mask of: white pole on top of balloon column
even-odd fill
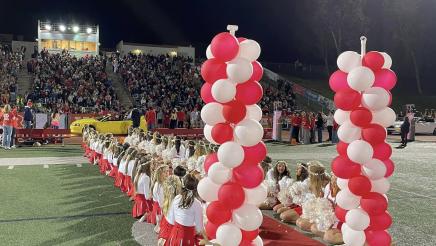
[[[227,25],[227,29],[230,33],[231,35],[235,36],[235,32],[238,30],[238,26],[236,25]]]
[[[363,60],[364,55],[365,57],[366,51],[366,44],[367,38],[365,36],[361,36],[360,38],[361,42],[361,57]]]

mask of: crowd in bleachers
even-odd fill
[[[14,53],[10,47],[11,46],[4,45],[0,45],[0,102],[2,105],[10,103],[14,101],[16,96],[17,90],[17,83],[19,70],[22,68],[23,57],[23,53],[18,51]]]
[[[54,112],[73,113],[97,113],[101,111],[118,111],[120,108],[120,104],[105,70],[106,66],[106,59],[98,56],[94,56],[79,58],[65,52],[57,54],[50,54],[46,51],[42,51],[37,58],[29,61],[27,65],[28,72],[33,74],[32,89],[25,97],[28,102],[30,100],[36,104],[42,105],[42,110]]]

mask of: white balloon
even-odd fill
[[[221,186],[215,183],[208,177],[203,177],[199,182],[197,187],[197,191],[200,197],[204,200],[208,202],[210,202],[218,200],[218,192]]]
[[[346,143],[350,143],[361,138],[361,128],[358,127],[354,125],[349,121],[348,121],[344,123],[338,128],[337,134],[339,139],[344,142]]]
[[[218,160],[225,166],[229,168],[233,168],[239,166],[242,162],[244,158],[244,151],[241,145],[237,143],[232,141],[228,141],[223,144],[219,147],[217,155],[218,155]]]
[[[377,159],[372,159],[369,161],[364,163],[363,171],[366,176],[370,179],[372,180],[376,180],[384,177],[386,173],[387,169],[385,165],[381,160]]]
[[[227,79],[220,79],[215,82],[212,86],[211,90],[213,98],[218,102],[222,103],[226,103],[233,100],[236,94],[236,84],[231,81]]]
[[[388,179],[384,178],[379,178],[381,179],[374,180],[370,180],[372,185],[371,192],[376,192],[382,194],[386,194],[390,189],[390,183]]]
[[[370,68],[361,66],[359,66],[350,71],[347,76],[347,80],[349,87],[357,91],[363,91],[369,88],[373,85],[375,80],[375,76],[373,72]]]
[[[386,107],[386,108],[376,111],[372,112],[372,116],[373,116],[371,124],[372,123],[378,124],[384,127],[388,127],[394,124],[396,120],[396,114],[392,108]]]
[[[382,68],[389,69],[391,68],[392,64],[392,59],[387,53],[383,52],[378,52],[383,55],[384,61],[384,66],[383,64]]]
[[[251,63],[247,60],[243,58],[238,57],[227,63],[228,64],[226,69],[228,78],[237,83],[243,83],[249,80],[252,75],[253,71],[253,67]]]
[[[217,231],[216,232],[216,239],[218,243],[224,246],[238,246],[240,243],[242,239],[242,233],[240,229],[235,225],[232,223],[225,223],[218,227]]]
[[[362,96],[362,100],[361,102],[363,106],[373,111],[381,110],[388,106],[390,98],[390,96],[388,92],[383,88],[379,87],[373,87],[368,89],[367,89],[363,92]]]
[[[201,111],[201,117],[204,122],[208,125],[212,126],[218,123],[226,122],[225,121],[222,111],[223,111],[223,107],[222,104],[214,102],[210,102],[212,103],[209,103],[204,106],[203,107]]]
[[[337,124],[341,125],[348,121],[350,121],[350,111],[346,111],[339,109],[337,109],[334,114],[334,119],[337,123]]]
[[[251,204],[257,206],[261,204],[266,200],[268,192],[267,189],[267,185],[263,182],[258,186],[254,188],[250,189],[248,189],[244,188],[245,198],[245,199],[244,203]]]
[[[370,218],[367,212],[359,208],[357,208],[351,210],[347,212],[345,219],[346,220],[346,224],[352,229],[358,231],[362,231],[366,229],[369,226],[370,222]]]
[[[357,196],[352,193],[347,188],[340,191],[339,191],[336,197],[337,204],[342,208],[348,210],[350,210],[356,208],[360,205],[360,196]]]
[[[212,164],[209,169],[208,172],[208,176],[214,183],[219,184],[223,184],[227,182],[231,179],[232,175],[232,170],[224,166],[219,162],[215,162],[217,163]]]
[[[253,146],[257,144],[262,140],[264,132],[262,126],[258,121],[250,119],[244,119],[244,120],[238,123],[235,128],[235,133],[238,139],[238,143],[239,143],[244,146]]]
[[[235,210],[233,210],[232,219],[232,220],[237,226],[243,230],[248,231],[252,231],[260,227],[262,223],[263,219],[263,217],[262,213],[258,207],[254,205],[250,204],[243,204],[242,206]]]
[[[338,56],[337,62],[338,68],[342,71],[346,73],[348,73],[353,69],[359,66],[361,66],[361,56],[357,52],[351,51],[346,51],[344,52]]]
[[[257,121],[261,121],[262,117],[262,112],[261,107],[256,104],[252,104],[254,105],[247,105],[246,107],[247,111],[245,119],[251,119]]]
[[[356,163],[363,164],[368,162],[372,159],[373,155],[373,149],[371,145],[367,142],[363,140],[355,140],[348,145],[347,150],[347,155],[350,160]]]
[[[337,177],[337,180],[336,181],[338,186],[341,190],[349,188],[348,187],[348,183],[349,179],[344,179]]]
[[[256,246],[261,246],[265,245],[263,243],[263,241],[260,236],[258,236],[251,242]]]
[[[344,223],[341,228],[343,240],[346,246],[362,246],[365,244],[366,238],[364,231],[356,231],[350,228],[349,227],[346,223]]]
[[[211,59],[214,58],[214,57],[211,51],[211,45],[209,44],[206,50],[206,57],[207,59]]]
[[[248,40],[245,40],[239,44],[239,52],[238,56],[252,62],[258,59],[260,55],[261,51],[261,47],[260,46],[256,41],[250,39],[246,39]]]
[[[205,137],[209,142],[215,144],[219,144],[215,142],[211,135],[211,132],[213,127],[209,125],[206,124],[203,129],[203,132]]]

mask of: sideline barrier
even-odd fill
[[[16,133],[15,138],[17,144],[22,143],[29,139],[38,140],[45,140],[49,139],[55,142],[61,142],[63,143],[64,138],[69,138],[71,137],[70,130],[68,129],[16,129]]]

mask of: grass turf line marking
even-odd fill
[[[4,220],[0,220],[0,223],[24,222],[31,221],[55,220],[72,220],[84,218],[95,217],[114,216],[130,214],[130,212],[113,212],[111,213],[106,213],[86,214],[81,215],[61,216],[42,217],[30,218],[24,218],[14,219]]]
[[[77,167],[82,167],[82,164],[76,164]]]
[[[403,190],[394,188],[391,188],[391,190],[393,190],[405,193],[410,194],[421,197],[433,200],[436,200],[436,197],[432,197],[428,196],[413,192]]]
[[[11,165],[9,166],[8,167],[9,171],[10,170],[14,169],[14,167],[15,166]]]
[[[44,165],[43,167],[45,168],[49,168],[49,165],[45,164]]]

